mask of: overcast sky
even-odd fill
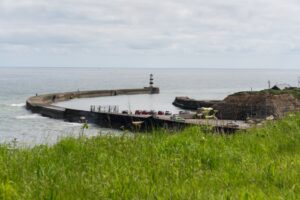
[[[0,0],[0,66],[31,66],[118,67],[188,67],[267,68],[272,67],[283,68],[300,68],[300,0],[181,0]]]

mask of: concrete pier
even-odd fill
[[[151,116],[139,116],[122,114],[118,113],[98,112],[87,111],[74,109],[65,108],[57,106],[51,105],[54,103],[71,100],[78,98],[86,98],[101,97],[122,95],[153,94],[159,94],[159,88],[155,87],[143,87],[145,88],[131,89],[103,90],[81,91],[59,93],[55,93],[32,96],[26,102],[26,108],[34,113],[38,113],[44,116],[56,119],[61,119],[70,122],[80,122],[81,119],[84,118],[90,123],[94,123],[103,127],[119,129],[134,129],[132,122],[142,122],[141,130],[148,130],[156,126],[153,121]]]
[[[149,94],[157,94],[160,92],[159,88],[150,86],[138,89],[129,89],[107,90],[80,91],[39,95],[31,97],[26,101],[26,108],[31,111],[51,118],[64,120],[70,122],[80,122],[83,118],[90,123],[96,124],[107,128],[136,130],[137,128],[136,124],[139,124],[138,131],[149,131],[158,128],[180,129],[190,125],[211,125],[216,129],[224,131],[233,131],[246,128],[243,126],[233,126],[228,124],[213,122],[206,124],[200,120],[187,120],[183,122],[172,121],[169,116],[160,116],[156,117],[149,115],[137,115],[116,113],[88,111],[65,108],[52,105],[54,103],[80,98],[87,98],[111,96],[124,95]]]

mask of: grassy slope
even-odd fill
[[[260,91],[261,92],[270,93],[275,95],[282,94],[290,94],[294,96],[295,98],[300,99],[300,88],[292,88],[290,89],[278,90],[268,89]]]
[[[267,93],[275,95],[286,94],[290,94],[294,96],[296,98],[300,100],[300,88],[290,88],[292,89],[277,90],[271,89],[267,89],[259,91],[245,91],[245,92],[250,93],[256,93],[254,94],[263,93]],[[243,94],[244,92],[238,92],[233,95],[236,95]]]
[[[138,135],[134,137],[100,137],[89,139],[65,139],[53,147],[39,146],[32,149],[11,149],[4,146],[0,147],[0,199],[62,199],[200,199],[300,199],[300,115],[274,123],[270,123],[264,128],[251,130],[246,133],[240,133],[228,136],[205,134],[198,128],[194,127],[177,134],[171,134],[160,132],[147,135]]]

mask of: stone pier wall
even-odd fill
[[[34,113],[38,113],[44,116],[56,119],[61,119],[70,122],[79,122],[80,118],[84,117],[89,123],[93,123],[99,125],[103,127],[119,129],[132,129],[132,122],[141,121],[143,122],[141,129],[148,130],[152,127],[154,127],[154,121],[152,117],[127,115],[116,113],[92,112],[88,111],[72,109],[65,108],[52,105],[54,103],[71,100],[78,98],[85,98],[102,97],[109,96],[126,95],[149,94],[159,94],[159,88],[153,87],[144,87],[146,88],[134,89],[103,90],[85,91],[80,91],[39,95],[31,97],[26,101],[26,108]]]
[[[33,113],[37,113],[47,117],[63,120],[70,122],[80,122],[83,116],[89,123],[97,124],[103,127],[125,130],[136,130],[136,128],[133,124],[133,122],[142,122],[141,126],[137,131],[151,131],[158,128],[165,128],[175,130],[181,129],[192,124],[184,122],[172,121],[173,120],[162,119],[151,116],[129,115],[117,113],[94,112],[74,109],[70,109],[56,106],[52,105],[54,103],[71,100],[78,98],[86,98],[99,97],[123,95],[150,94],[155,94],[159,93],[159,88],[151,87],[147,87],[139,89],[132,89],[110,90],[82,91],[71,92],[61,93],[55,93],[35,96],[31,97],[26,101],[26,105],[27,109],[32,111]],[[230,127],[216,126],[215,129],[220,130],[227,132],[233,132],[239,128]]]

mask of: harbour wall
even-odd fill
[[[117,113],[88,111],[61,107],[53,105],[55,103],[80,98],[87,98],[111,96],[126,95],[149,94],[157,94],[160,92],[158,87],[145,87],[138,89],[129,89],[107,90],[80,91],[60,93],[44,94],[31,97],[26,101],[26,108],[34,113],[37,113],[43,116],[66,121],[69,122],[82,122],[82,119],[87,120],[88,123],[92,123],[103,127],[123,130],[142,131],[150,131],[159,128],[165,128],[174,130],[178,130],[191,125],[196,125],[196,124],[187,122],[175,121],[168,119],[164,119],[148,115],[137,115]],[[214,126],[214,128],[219,131],[229,132],[233,132],[239,129],[239,128],[228,126]]]
[[[102,127],[118,129],[128,129],[132,130],[136,128],[133,124],[133,122],[141,122],[138,130],[150,130],[154,128],[164,127],[171,128],[179,128],[187,126],[185,123],[181,123],[170,121],[166,121],[161,119],[157,119],[152,116],[132,115],[118,113],[98,112],[72,109],[51,105],[54,103],[71,100],[78,98],[89,98],[111,96],[126,95],[149,94],[159,94],[159,88],[155,87],[146,87],[138,89],[128,89],[106,90],[80,91],[60,93],[56,93],[39,95],[34,96],[29,98],[26,102],[26,108],[34,113],[40,114],[43,116],[63,120],[70,122],[80,122],[83,118],[90,123],[96,124]]]
[[[135,89],[128,89],[106,90],[101,90],[81,91],[67,92],[61,93],[57,93],[38,95],[31,97],[26,101],[26,104],[30,106],[39,105],[46,106],[44,105],[49,105],[55,103],[74,99],[79,98],[87,98],[102,97],[109,96],[126,95],[147,94],[158,94],[159,92],[159,88],[155,87],[143,87],[145,88]]]

